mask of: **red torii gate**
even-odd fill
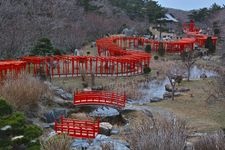
[[[26,66],[26,62],[24,61],[8,60],[9,61],[5,60],[4,61],[0,61],[0,80],[4,78],[8,75],[14,76],[14,77],[18,75],[20,73],[24,71],[25,71]]]
[[[206,41],[209,36],[204,34],[202,34],[200,33],[200,29],[195,26],[195,22],[192,20],[188,23],[183,24],[183,30],[186,34],[187,36],[195,39],[195,43],[200,47],[205,47],[205,45]],[[214,46],[216,45],[217,41],[218,38],[214,36],[211,36]]]

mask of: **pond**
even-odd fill
[[[143,95],[141,100],[137,101],[132,101],[132,103],[147,103],[151,101],[153,99],[155,101],[163,99],[163,96],[165,93],[166,92],[165,87],[166,84],[169,84],[169,82],[168,78],[166,78],[162,80],[153,80],[149,82],[144,84],[144,83],[141,84],[139,89],[142,94]],[[202,68],[200,68],[196,66],[195,66],[191,68],[191,72],[190,79],[193,80],[199,80],[201,75],[204,74],[209,78],[218,76],[218,74],[216,72]]]

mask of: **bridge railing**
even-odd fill
[[[64,133],[75,138],[95,138],[96,136],[99,132],[99,119],[98,119],[95,121],[84,121],[69,119],[62,117],[61,116],[59,124],[56,120],[54,128],[56,133],[59,134]]]
[[[77,91],[75,92],[74,93],[74,105],[105,105],[114,107],[121,108],[125,107],[126,99],[127,99],[125,93],[121,94],[113,92],[103,91]]]

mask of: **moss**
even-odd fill
[[[0,117],[11,114],[12,112],[12,107],[8,104],[7,103],[4,99],[0,97]]]

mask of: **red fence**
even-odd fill
[[[117,93],[102,91],[83,91],[81,92],[75,92],[74,95],[74,105],[106,105],[114,107],[121,108],[125,107],[126,99],[127,99],[125,95],[126,94],[121,95]]]
[[[67,119],[62,117],[61,116],[59,124],[58,122],[55,122],[55,132],[59,134],[64,133],[75,138],[95,138],[96,136],[99,132],[99,119],[98,119],[95,121],[82,121],[70,119]]]

